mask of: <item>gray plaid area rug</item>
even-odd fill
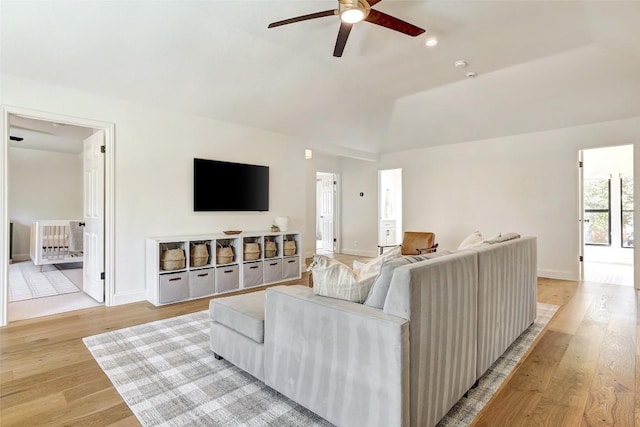
[[[216,360],[209,348],[209,322],[207,310],[182,316],[136,326],[85,338],[84,343],[143,426],[332,426],[328,422],[269,388],[260,381],[224,360]],[[468,398],[461,399],[438,425],[440,426],[468,426],[528,349],[534,340],[557,311],[557,306],[538,303],[537,319],[490,369],[481,379],[479,387],[471,391]]]

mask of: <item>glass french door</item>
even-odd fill
[[[584,180],[584,242],[588,245],[592,245],[611,246],[611,178],[590,178]]]

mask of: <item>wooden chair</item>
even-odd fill
[[[417,255],[436,252],[438,245],[435,241],[435,233],[431,232],[414,232],[409,231],[404,232],[402,245],[401,246],[401,255]],[[383,253],[384,248],[393,247],[398,245],[394,245],[392,246],[378,246],[381,254]]]

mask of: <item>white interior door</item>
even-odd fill
[[[324,174],[319,176],[320,181],[319,190],[320,188],[319,201],[319,214],[320,227],[322,238],[322,249],[326,251],[334,251],[334,211],[335,189],[335,180],[333,174]]]
[[[104,190],[104,154],[102,150],[104,143],[104,130],[99,130],[84,141],[84,224],[85,222],[83,244],[84,248],[83,291],[99,302],[104,302]]]

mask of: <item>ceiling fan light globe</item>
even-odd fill
[[[362,21],[365,17],[364,11],[358,8],[349,8],[341,12],[340,17],[342,21],[346,23],[353,24]]]

